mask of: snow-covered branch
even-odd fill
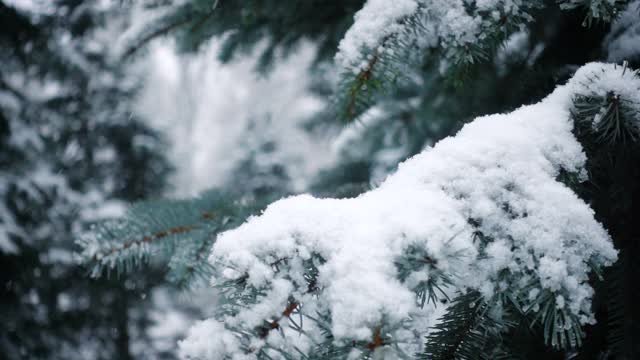
[[[180,344],[184,357],[219,359],[257,358],[261,355],[294,354],[293,358],[305,359],[329,341],[334,352],[350,357],[377,354],[393,360],[421,350],[424,335],[441,314],[442,308],[420,300],[420,296],[429,282],[439,287],[443,302],[448,296],[475,289],[488,301],[509,294],[510,302],[525,314],[541,314],[542,322],[553,321],[548,340],[558,347],[571,346],[580,341],[580,326],[594,321],[590,306],[593,290],[588,282],[589,273],[615,262],[616,252],[604,227],[595,219],[593,210],[558,178],[565,172],[584,179],[585,154],[572,132],[574,124],[572,114],[574,96],[587,93],[602,96],[614,93],[638,107],[640,83],[637,74],[621,66],[593,63],[580,68],[572,79],[539,103],[522,107],[510,113],[479,117],[456,134],[408,160],[379,187],[353,199],[319,199],[305,194],[274,202],[259,216],[252,217],[243,225],[218,236],[209,259],[216,272],[212,282],[223,289],[219,315],[193,327],[189,337]],[[270,332],[258,331],[271,323]],[[296,311],[285,311],[293,303]]]

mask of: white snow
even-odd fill
[[[584,76],[574,81],[575,93],[585,95],[597,95],[604,96],[610,91],[624,99],[629,106],[635,107],[636,111],[640,106],[640,87],[638,79],[638,72],[630,69],[623,65],[610,65],[616,67],[616,71],[609,71],[605,68],[600,68],[592,63],[584,66],[578,71],[578,75],[584,74]]]
[[[477,289],[487,298],[507,288],[522,293],[522,298],[532,304],[543,290],[554,294],[557,308],[566,308],[584,324],[594,321],[590,307],[593,290],[588,283],[589,264],[601,267],[615,262],[617,254],[606,231],[595,219],[592,209],[566,186],[555,180],[561,170],[582,174],[586,158],[580,145],[572,134],[571,99],[577,93],[584,93],[587,79],[591,79],[588,90],[602,96],[611,89],[625,96],[638,96],[640,80],[619,66],[591,63],[579,69],[573,79],[537,104],[522,107],[510,113],[480,117],[466,126],[454,137],[447,138],[405,162],[379,187],[353,199],[318,199],[308,195],[290,197],[271,204],[262,215],[250,218],[244,225],[219,235],[209,259],[219,272],[212,281],[216,283],[247,274],[250,285],[264,289],[265,295],[240,310],[239,315],[207,320],[195,326],[180,347],[181,356],[206,359],[254,359],[258,348],[277,356],[276,348],[295,354],[293,346],[305,353],[311,352],[311,345],[324,339],[315,322],[305,318],[304,336],[290,329],[270,333],[265,339],[251,339],[252,353],[242,350],[233,329],[251,331],[256,324],[280,317],[290,296],[300,303],[303,316],[330,313],[330,327],[336,343],[358,340],[370,341],[375,328],[383,326],[392,339],[400,342],[398,351],[386,346],[379,358],[396,359],[401,351],[411,354],[422,348],[425,324],[433,324],[440,312],[431,305],[420,309],[412,286],[424,275],[421,270],[404,283],[397,278],[396,262],[418,248],[426,252],[438,269],[452,276],[455,289]],[[303,275],[305,271],[302,261],[321,255],[325,262],[317,264],[320,291],[309,295]],[[289,265],[276,272],[272,264],[279,259],[289,259]],[[489,238],[486,249],[475,235],[477,230]]]
[[[401,21],[406,18],[412,15],[417,11],[418,3],[414,0],[397,0],[393,1],[383,0],[368,0],[361,10],[356,13],[354,17],[354,23],[345,35],[339,46],[339,51],[335,58],[343,67],[348,68],[356,64],[361,62],[360,56],[362,49],[377,49],[385,37],[394,34],[402,29]]]
[[[223,358],[223,354],[228,354],[234,352],[239,346],[238,342],[232,334],[226,333],[223,325],[212,319],[208,319],[198,323],[189,329],[187,339],[179,342],[180,350],[179,355],[184,358],[190,357],[196,359],[212,359]],[[215,336],[210,336],[215,333]]]
[[[414,43],[421,47],[439,47],[445,50],[445,57],[442,64],[445,69],[452,56],[448,51],[483,41],[502,18],[517,21],[532,21],[531,17],[527,12],[532,5],[520,0],[484,0],[472,2],[476,5],[471,11],[468,5],[469,1],[459,0],[404,0],[400,1],[368,0],[363,7],[354,17],[354,23],[340,43],[336,61],[345,71],[356,73],[367,68],[369,59],[375,51],[394,51],[393,47],[386,40],[397,36],[404,40],[398,43]],[[419,22],[422,26],[406,25],[413,21]]]

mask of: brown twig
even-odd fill
[[[369,61],[365,70],[360,72],[356,77],[356,83],[351,89],[349,94],[350,98],[349,104],[347,108],[347,113],[350,118],[353,118],[355,115],[355,109],[357,94],[360,90],[372,76],[374,66],[375,66],[379,59],[379,54],[376,48],[373,57]]]
[[[291,315],[299,305],[296,301],[290,301],[280,317],[267,323],[267,325],[261,328],[259,332],[259,337],[262,339],[266,338],[272,330],[280,328],[280,321],[285,318],[289,318]]]
[[[168,236],[172,235],[176,235],[186,233],[197,229],[199,227],[196,225],[187,225],[185,226],[178,226],[161,231],[155,233],[151,235],[142,237],[141,239],[137,239],[126,242],[120,247],[111,249],[105,256],[109,256],[121,251],[125,250],[135,245],[146,243],[150,243],[157,240],[162,239]],[[216,214],[212,212],[204,212],[202,215],[202,219],[207,220],[211,220],[215,218]]]
[[[158,232],[149,236],[145,236],[138,240],[133,240],[125,243],[120,247],[111,249],[106,255],[109,256],[121,251],[125,250],[135,245],[138,245],[144,243],[150,243],[156,240],[164,238],[171,235],[174,235],[188,232],[196,229],[196,226],[179,226]]]
[[[381,335],[381,327],[377,327],[373,335],[372,341],[368,344],[367,343],[367,348],[372,351],[373,351],[378,348],[383,346],[386,345]]]

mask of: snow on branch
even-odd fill
[[[540,5],[538,1],[513,1],[497,0],[468,2],[460,0],[405,0],[399,1],[369,0],[354,18],[354,23],[340,43],[336,61],[344,73],[338,94],[340,105],[344,112],[341,116],[350,119],[357,117],[374,101],[377,94],[387,91],[399,76],[406,76],[412,67],[421,65],[429,49],[442,49],[439,61],[442,71],[461,72],[469,65],[488,58],[490,50],[495,48],[511,33],[533,19],[528,12]]]
[[[221,289],[220,305],[215,317],[193,327],[188,338],[179,344],[183,357],[213,359],[247,359],[276,358],[285,353],[293,359],[322,358],[322,350],[340,358],[403,358],[422,350],[424,335],[437,323],[443,309],[435,305],[455,294],[475,291],[490,303],[513,304],[521,313],[532,315],[548,326],[547,341],[557,347],[577,346],[580,340],[582,325],[594,322],[590,301],[594,291],[587,281],[590,272],[611,264],[617,256],[606,230],[595,220],[593,210],[560,180],[562,172],[584,178],[585,153],[573,134],[573,97],[586,93],[603,97],[612,92],[631,101],[637,112],[640,81],[636,73],[622,67],[592,62],[578,70],[573,79],[537,104],[524,106],[508,114],[482,116],[464,127],[460,132],[404,162],[380,187],[352,199],[320,199],[307,195],[294,196],[273,203],[259,216],[254,216],[238,228],[219,234],[208,260],[215,270],[213,284]]]
[[[336,57],[337,62],[345,68],[354,67],[366,67],[366,64],[360,64],[361,51],[365,48],[368,49],[376,49],[383,43],[384,39],[402,30],[401,22],[407,18],[415,14],[418,8],[418,4],[416,0],[402,0],[390,2],[385,0],[369,0],[364,6],[354,17],[354,24],[347,32],[345,36],[339,45],[339,51]]]
[[[336,96],[340,119],[351,120],[357,118],[384,94],[392,90],[398,79],[411,77],[412,70],[424,65],[426,59],[432,58],[437,70],[457,83],[461,82],[474,65],[491,59],[498,48],[515,32],[523,29],[534,20],[533,15],[535,10],[547,6],[543,1],[535,0],[526,1],[520,0],[404,0],[398,1],[368,0],[363,7],[354,17],[354,23],[341,41],[335,59],[342,73]],[[621,13],[628,1],[624,0],[562,0],[557,2],[561,9],[569,10],[578,8],[583,9],[586,15],[584,25],[589,25],[593,22],[611,22]]]

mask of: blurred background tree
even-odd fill
[[[143,297],[157,282],[158,276],[130,277],[125,281],[89,279],[85,268],[78,265],[73,239],[91,222],[120,215],[126,203],[162,193],[170,167],[163,154],[165,146],[161,135],[132,113],[130,98],[137,88],[136,80],[128,77],[106,56],[113,30],[122,15],[98,1],[61,0],[40,2],[0,1],[0,171],[0,262],[2,266],[0,352],[5,359],[133,359],[135,343],[144,343],[149,322],[146,310],[149,300]]]

